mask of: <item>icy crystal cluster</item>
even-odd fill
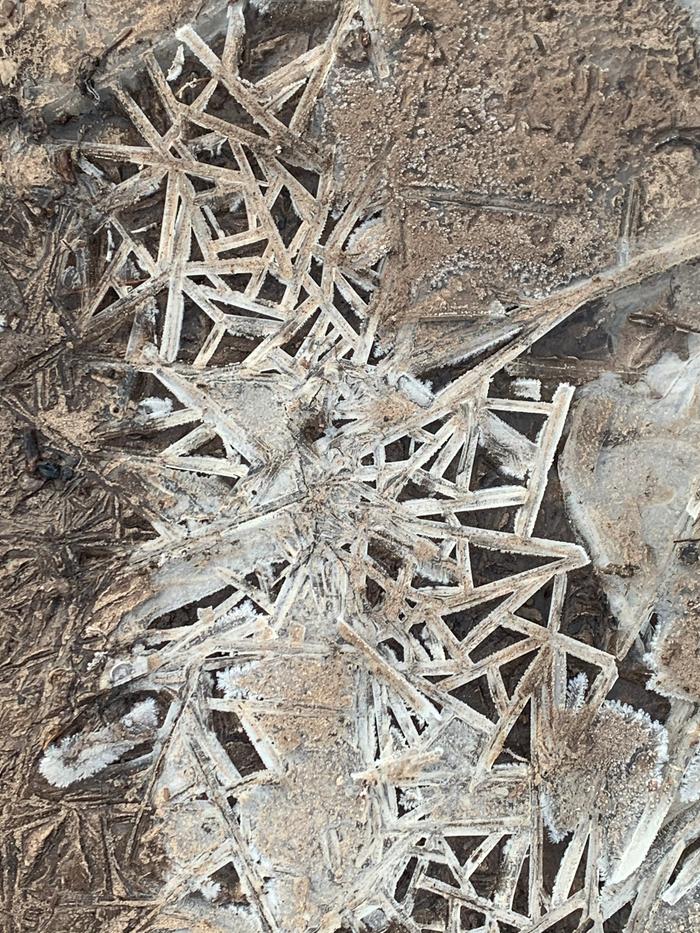
[[[112,475],[146,492],[154,534],[136,557],[154,567],[155,592],[121,620],[104,671],[104,689],[158,696],[164,715],[143,700],[123,719],[95,734],[71,736],[46,752],[41,771],[58,788],[108,768],[148,732],[143,807],[154,807],[168,876],[139,928],[253,931],[375,931],[521,933],[567,930],[605,932],[608,920],[638,897],[675,900],[696,881],[690,867],[668,884],[683,847],[665,830],[670,814],[681,823],[699,782],[690,739],[673,739],[674,770],[670,773],[668,732],[643,713],[608,698],[617,676],[616,657],[561,630],[568,576],[589,561],[579,543],[553,538],[540,511],[574,392],[567,383],[544,392],[537,380],[514,377],[512,363],[585,302],[673,265],[697,247],[684,239],[541,301],[460,372],[429,383],[410,374],[411,338],[379,343],[381,273],[393,242],[371,179],[360,182],[349,204],[335,198],[333,161],[309,127],[336,51],[357,11],[346,5],[324,41],[251,82],[240,77],[238,63],[245,36],[241,3],[229,3],[225,41],[206,41],[192,26],[179,30],[168,62],[148,59],[151,111],[145,112],[124,89],[115,92],[141,141],[82,143],[80,168],[103,213],[103,270],[83,309],[87,333],[104,336],[107,351],[93,365],[123,372],[124,393],[114,408]]]

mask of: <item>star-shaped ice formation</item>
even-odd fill
[[[557,298],[438,388],[414,378],[408,344],[379,344],[377,290],[390,241],[381,206],[367,182],[348,205],[334,203],[333,166],[305,131],[339,40],[355,12],[347,7],[322,43],[252,83],[240,77],[237,60],[244,27],[240,4],[234,3],[223,44],[207,44],[190,26],[178,32],[179,45],[168,73],[151,57],[152,114],[118,91],[141,144],[83,144],[81,165],[101,198],[104,269],[84,312],[87,332],[113,348],[107,366],[125,368],[124,391],[108,434],[115,440],[111,475],[145,490],[156,535],[142,553],[158,565],[155,594],[121,621],[103,686],[152,693],[168,710],[156,734],[141,808],[155,807],[171,873],[141,930],[156,918],[163,929],[209,918],[213,930],[384,930],[392,920],[408,931],[544,931],[582,910],[603,931],[597,884],[598,830],[586,813],[565,850],[555,879],[545,878],[542,853],[547,845],[536,781],[558,714],[572,707],[571,673],[585,669],[575,700],[580,730],[596,716],[617,673],[613,658],[559,630],[568,573],[588,562],[581,546],[549,536],[539,513],[574,389],[562,384],[543,398],[538,384],[510,377],[508,365],[586,299],[583,291]]]

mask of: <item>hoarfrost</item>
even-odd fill
[[[93,776],[103,770],[140,742],[143,737],[151,734],[157,723],[157,708],[154,699],[147,699],[137,704],[115,724],[106,726],[91,733],[80,733],[65,738],[47,748],[39,765],[39,770],[49,783],[57,787],[64,787]]]

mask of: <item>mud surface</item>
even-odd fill
[[[673,0],[373,1],[348,18],[305,133],[331,167],[338,210],[362,192],[385,226],[381,236],[354,246],[366,269],[382,266],[376,294],[378,348],[402,361],[402,374],[440,391],[527,327],[536,328],[568,289],[580,289],[580,306],[493,377],[538,381],[547,402],[562,382],[575,389],[534,533],[585,548],[591,564],[571,572],[561,632],[613,658],[619,675],[605,697],[650,715],[624,722],[616,744],[616,705],[565,729],[543,775],[553,799],[544,862],[550,888],[563,852],[553,834],[575,831],[581,810],[601,803],[575,797],[576,782],[596,769],[589,755],[599,755],[605,831],[595,844],[610,848],[600,863],[613,877],[650,798],[673,799],[657,729],[667,725],[679,773],[684,774],[697,740],[700,663],[698,487],[700,250],[695,245],[657,263],[657,254],[698,232],[700,124],[698,41],[689,10]],[[113,89],[120,81],[147,110],[144,56],[152,49],[167,72],[177,27],[194,21],[201,35],[214,38],[225,19],[224,5],[172,0],[167,3],[15,2],[0,2],[0,411],[2,598],[0,617],[1,928],[9,933],[168,930],[259,931],[248,911],[254,900],[229,862],[209,877],[219,886],[211,898],[201,877],[186,890],[195,904],[169,914],[158,894],[185,858],[161,827],[178,822],[166,805],[176,781],[144,762],[154,743],[136,743],[110,770],[60,789],[41,775],[42,755],[63,738],[113,728],[142,695],[105,685],[105,663],[145,618],[158,630],[191,624],[187,609],[157,601],[176,587],[147,545],[177,505],[179,523],[218,520],[218,479],[153,487],[124,461],[145,452],[141,436],[126,442],[114,425],[133,415],[137,391],[111,361],[127,339],[117,328],[87,332],[84,305],[104,266],[106,209],[80,162],[82,143],[142,145]],[[340,663],[349,649],[341,639],[323,664],[264,660],[229,691],[259,691],[268,705],[251,720],[289,760],[286,785],[246,788],[256,844],[265,855],[284,845],[288,875],[281,875],[275,896],[299,912],[275,915],[279,931],[483,930],[484,912],[463,910],[448,928],[440,897],[425,895],[405,922],[380,905],[340,907],[344,890],[357,893],[372,809],[347,776],[364,769],[350,733],[359,662]],[[647,863],[619,883],[601,933],[695,930],[698,910],[693,885],[677,904],[661,899],[700,839],[695,784],[662,824]],[[330,0],[259,0],[246,7],[240,74],[252,83],[325,40],[343,6]],[[243,776],[258,770],[258,755],[231,712],[221,712],[213,730]],[[322,437],[332,416],[312,396],[289,421],[298,447]],[[461,731],[450,738],[454,770],[479,756]],[[321,864],[316,841],[330,823],[344,827],[337,848]],[[202,802],[201,819],[183,815],[188,860],[210,813]],[[299,598],[300,641],[323,613],[309,596]],[[639,273],[608,287],[596,277],[642,256]],[[381,398],[366,423],[400,422],[396,398]],[[249,402],[257,429],[278,439],[264,399]],[[513,571],[511,554],[479,565],[485,581]],[[510,738],[522,761],[531,737],[528,721],[518,719]],[[503,463],[487,457],[479,468],[482,487],[497,486]],[[384,604],[377,582],[362,593],[364,609],[378,617]],[[482,528],[504,532],[513,515],[483,513]],[[533,623],[546,622],[548,607],[533,600],[520,613]],[[396,554],[375,551],[386,577],[398,576]],[[425,792],[438,821],[454,804]],[[593,679],[592,664],[580,660],[563,673]],[[524,808],[529,792],[514,783],[504,793]],[[169,684],[157,707],[161,724],[176,689]],[[293,736],[273,709],[293,706]],[[310,724],[302,717],[306,706],[328,709]],[[489,714],[475,687],[464,701]],[[450,793],[462,802],[474,790],[458,782]],[[548,929],[579,930],[570,914]],[[322,795],[309,791],[320,773],[329,782]],[[239,361],[240,337],[222,363]],[[464,614],[460,639],[479,621]],[[218,585],[189,596],[198,606]],[[513,897],[528,899],[524,879]]]

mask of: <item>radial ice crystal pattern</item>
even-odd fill
[[[542,394],[538,382],[511,377],[513,361],[606,282],[543,301],[541,312],[455,377],[446,370],[439,389],[412,376],[407,342],[385,347],[376,341],[382,271],[392,244],[382,202],[370,181],[361,182],[349,204],[335,197],[333,160],[309,126],[338,46],[356,11],[347,5],[318,45],[251,80],[238,73],[246,28],[240,2],[228,6],[225,38],[207,41],[191,26],[178,30],[169,63],[148,58],[149,107],[141,108],[127,89],[114,91],[140,142],[82,143],[80,165],[102,213],[100,273],[83,309],[86,338],[104,344],[96,365],[125,373],[110,429],[114,454],[110,475],[139,488],[150,503],[153,535],[136,556],[154,566],[155,593],[122,618],[104,674],[104,689],[159,697],[163,709],[145,763],[140,809],[152,808],[167,864],[163,887],[137,928],[255,931],[426,931],[501,933],[605,929],[605,921],[624,905],[630,848],[646,845],[633,824],[601,826],[595,806],[576,810],[565,779],[577,737],[617,721],[642,733],[655,767],[661,760],[659,729],[605,700],[617,674],[614,657],[561,631],[568,575],[588,562],[579,544],[552,538],[539,514],[574,392],[566,383]],[[89,749],[105,737],[72,738],[92,770],[105,766]]]

